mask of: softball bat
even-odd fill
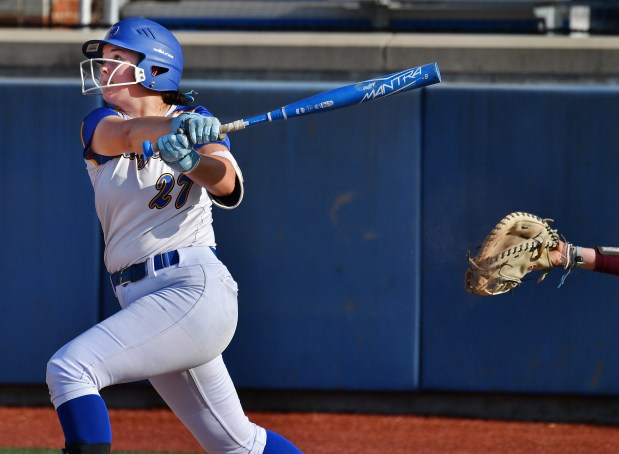
[[[405,92],[438,83],[442,80],[437,62],[433,62],[422,66],[410,68],[399,72],[356,83],[319,93],[307,98],[291,103],[269,112],[245,119],[241,119],[221,126],[220,131],[222,136],[227,133],[247,128],[254,125],[329,111],[372,101],[392,95]]]

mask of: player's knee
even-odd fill
[[[46,382],[48,387],[51,391],[54,386],[60,381],[62,377],[67,375],[67,372],[61,357],[56,354],[47,362],[46,373]]]
[[[57,353],[48,361],[46,369],[46,382],[51,395],[53,395],[55,390],[61,382],[65,381],[70,375],[61,356]]]
[[[61,349],[48,361],[46,369],[46,381],[52,401],[56,407],[69,399],[82,395],[96,393],[99,389],[95,378],[85,366],[67,356],[65,351]]]

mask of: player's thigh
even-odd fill
[[[119,344],[117,355],[106,360],[107,365],[114,368],[116,377],[123,381],[141,379],[193,368],[208,362],[222,353],[229,343],[236,328],[238,312],[236,295],[229,290],[223,278],[225,268],[216,264],[179,267],[159,274],[152,282],[153,288],[148,287],[149,281],[140,282],[144,287],[135,286],[133,290],[136,298],[121,311],[102,323]]]
[[[233,336],[237,320],[236,296],[229,291],[222,280],[220,267],[195,265],[170,270],[154,279],[141,281],[131,288],[123,289],[129,293],[134,293],[130,303],[123,309],[84,333],[61,349],[52,360],[62,369],[71,368],[70,376],[81,377],[95,383],[99,389],[112,384],[139,380],[168,373],[189,369],[205,363],[220,355]]]

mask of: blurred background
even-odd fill
[[[328,89],[437,61],[444,79],[440,84],[359,106],[231,133],[232,150],[244,171],[247,197],[236,211],[214,210],[219,255],[240,284],[238,333],[223,357],[248,409],[431,414],[618,423],[619,367],[614,348],[619,342],[618,277],[574,269],[561,288],[557,288],[562,272],[554,269],[539,285],[534,277],[512,293],[491,298],[467,295],[463,282],[467,253],[474,252],[494,224],[511,211],[524,211],[555,220],[554,225],[569,242],[585,246],[619,246],[619,209],[615,198],[619,134],[619,7],[615,1],[435,0],[282,1],[0,0],[0,122],[1,152],[0,246],[6,258],[0,262],[0,295],[4,316],[0,321],[0,404],[48,405],[44,376],[47,359],[63,344],[118,309],[102,261],[102,239],[78,139],[81,119],[102,100],[81,94],[78,68],[83,41],[102,37],[113,22],[131,16],[148,17],[174,30],[186,55],[183,88],[197,90],[197,99],[224,122],[253,116]],[[103,390],[110,406],[162,405],[145,382]]]
[[[3,0],[0,4],[2,21],[5,25],[30,26],[62,26],[81,27],[110,25],[121,17],[140,16],[156,19],[169,27],[180,29],[209,30],[378,31],[414,32],[425,31],[432,32],[499,33],[568,34],[573,33],[616,34],[618,29],[619,7],[614,0],[401,0],[270,0],[223,1],[209,0]]]

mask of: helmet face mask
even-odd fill
[[[103,89],[110,87],[132,85],[144,82],[146,78],[143,69],[131,63],[105,58],[94,58],[85,60],[80,63],[82,87],[82,94],[89,95],[97,95],[102,93]],[[125,82],[113,82],[114,77],[119,70],[129,67],[133,68],[134,80]],[[100,82],[102,74],[101,67],[105,64],[109,65],[112,69],[105,83]]]
[[[170,31],[156,22],[141,18],[127,18],[113,25],[109,30],[103,40],[91,40],[83,44],[82,51],[88,59],[101,59],[104,45],[109,44],[138,53],[141,58],[137,66],[141,70],[139,83],[150,90],[159,91],[177,91],[179,86],[183,68],[183,58],[181,46],[178,41]],[[84,78],[84,67],[82,61],[82,78]],[[94,73],[91,69],[89,73],[91,78]],[[138,75],[136,71],[136,81]]]

